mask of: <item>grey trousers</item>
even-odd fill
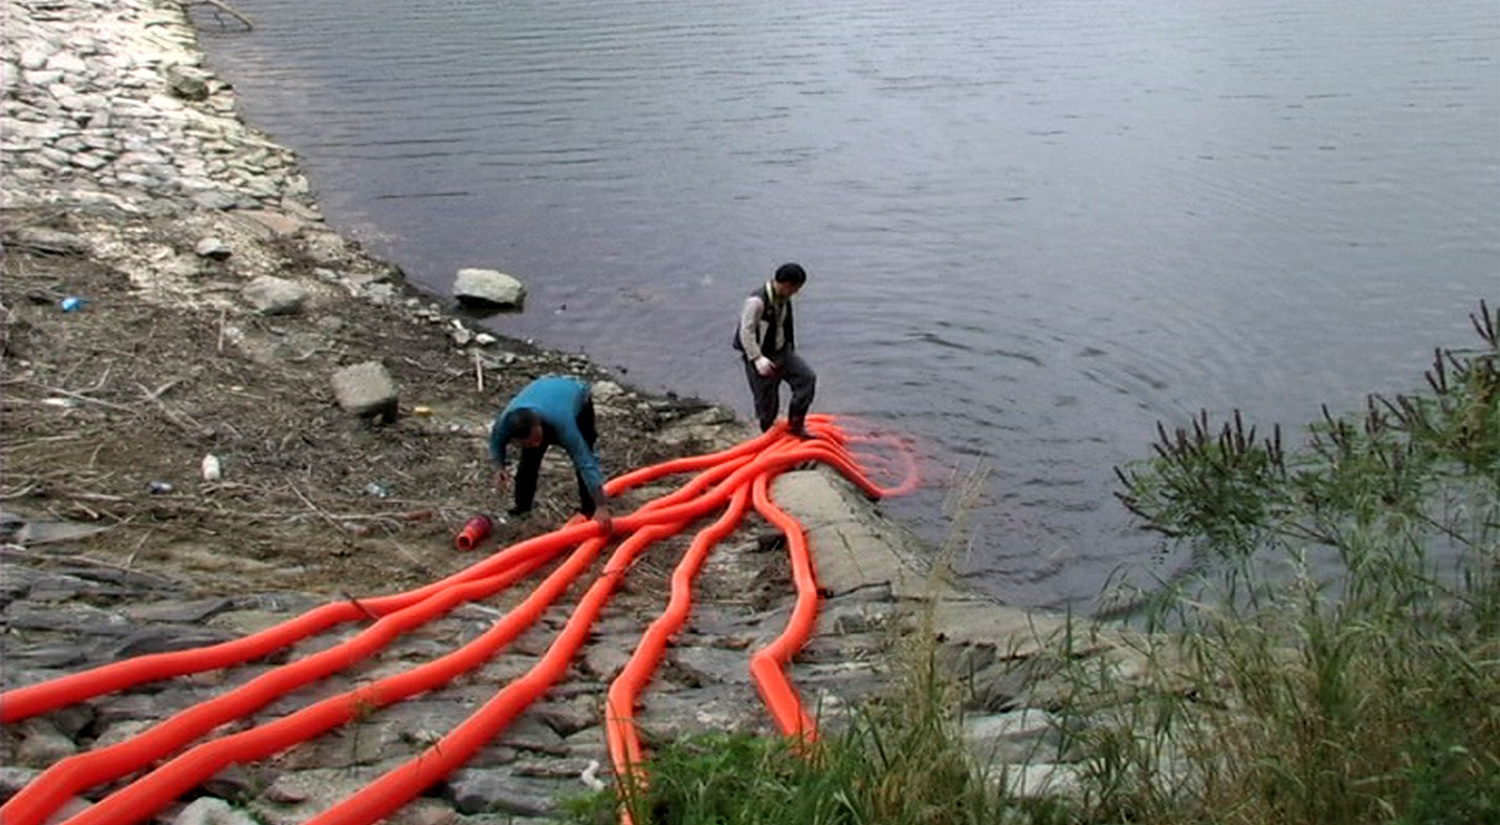
[[[763,433],[774,425],[780,406],[780,386],[783,381],[790,387],[791,395],[788,412],[789,421],[794,427],[802,424],[813,402],[816,386],[816,374],[793,350],[772,358],[779,368],[769,377],[762,377],[755,369],[753,362],[742,359],[753,398],[756,417]]]

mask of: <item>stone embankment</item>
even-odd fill
[[[9,247],[93,262],[129,280],[131,300],[227,317],[323,310],[315,326],[327,333],[353,305],[383,307],[392,323],[427,325],[459,358],[495,372],[559,367],[607,377],[576,357],[511,347],[474,333],[432,301],[408,294],[395,268],[365,255],[324,222],[296,156],[240,120],[231,88],[206,68],[184,9],[169,0],[7,0],[0,130],[6,213],[67,215],[68,231],[41,224],[5,228]],[[969,693],[967,727],[977,750],[997,763],[1032,763],[1007,773],[1017,788],[1067,787],[1071,779],[1048,721],[1056,695],[1041,672],[1040,641],[1060,627],[1058,619],[1013,610],[947,586],[924,571],[931,554],[828,470],[784,474],[773,493],[808,529],[824,594],[817,632],[790,670],[793,681],[825,720],[885,689],[892,677],[894,641],[914,631],[930,633]],[[244,636],[339,597],[337,592],[220,587],[209,596],[189,571],[91,559],[88,527],[5,513],[1,594],[0,687],[12,689],[132,656],[201,646]],[[609,779],[602,721],[603,694],[660,608],[671,563],[642,563],[643,585],[628,578],[560,682],[473,760],[400,813],[400,822],[546,822],[561,801]],[[568,614],[559,608],[473,673],[263,761],[231,766],[158,816],[180,824],[302,822],[422,751],[540,659]],[[639,710],[647,745],[702,731],[771,731],[747,669],[749,653],[782,633],[793,604],[787,563],[776,541],[741,530],[721,546],[700,575],[703,593]],[[0,727],[0,797],[8,798],[58,760],[121,742],[190,706],[358,632],[356,627],[332,639],[319,637],[272,659],[114,694]],[[433,659],[476,638],[515,604],[512,597],[466,606],[405,636],[348,674],[285,695],[235,727],[272,721],[308,704]],[[746,435],[723,409],[686,410],[606,381],[600,391],[601,415],[663,445],[723,446]],[[275,328],[261,338],[223,322],[218,346],[252,360],[283,359],[302,331]],[[482,438],[484,419],[477,414],[454,431]],[[68,804],[75,812],[114,788],[104,786]],[[27,495],[6,480],[5,502]]]

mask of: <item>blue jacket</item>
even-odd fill
[[[490,432],[490,449],[492,460],[501,467],[507,464],[506,448],[510,439],[522,434],[514,432],[512,412],[522,408],[531,408],[556,436],[557,441],[568,453],[576,469],[598,502],[602,500],[603,475],[596,457],[577,427],[577,418],[589,396],[589,386],[579,379],[561,376],[545,376],[535,380],[520,391],[497,417]]]

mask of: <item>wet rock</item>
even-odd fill
[[[458,271],[452,289],[454,296],[461,302],[467,302],[482,306],[490,306],[513,309],[521,309],[527,292],[523,283],[512,276],[490,269],[466,268]]]

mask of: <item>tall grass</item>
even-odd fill
[[[1147,615],[1147,629],[1174,631],[1145,637],[1141,652],[1157,676],[1143,689],[1099,670],[1073,669],[1075,696],[1122,696],[1110,721],[1085,712],[1072,713],[1070,727],[1090,759],[1089,814],[1098,821],[1328,825],[1379,823],[1500,823],[1500,518],[1500,319],[1483,304],[1472,320],[1484,346],[1438,353],[1423,394],[1372,399],[1363,415],[1326,419],[1312,428],[1306,448],[1286,453],[1279,432],[1262,441],[1237,418],[1214,434],[1203,418],[1190,429],[1162,435],[1155,458],[1122,472],[1125,503],[1146,525],[1213,557],[1213,571],[1159,594]]]

